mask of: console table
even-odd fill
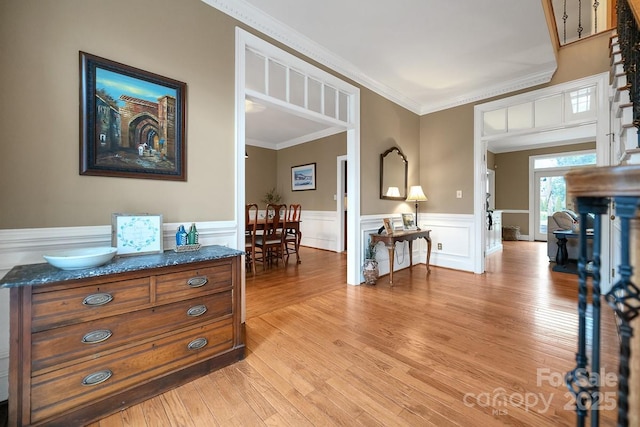
[[[391,234],[383,234],[371,233],[371,240],[374,244],[378,242],[383,242],[388,250],[389,254],[389,284],[393,287],[393,270],[395,247],[396,243],[407,241],[409,242],[410,269],[413,267],[412,250],[412,242],[419,238],[424,238],[427,242],[427,257],[426,262],[427,276],[430,272],[430,265],[431,245],[430,230],[405,230],[401,231],[395,231]]]

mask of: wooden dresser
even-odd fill
[[[220,247],[206,247],[197,255],[166,253],[118,259],[100,271],[90,273],[90,277],[76,277],[74,272],[54,272],[53,277],[45,275],[54,268],[44,264],[16,267],[1,282],[10,289],[10,359],[9,422],[10,426],[33,425],[79,426],[88,423],[189,381],[244,357],[244,335],[241,322],[240,252]],[[31,284],[38,276],[47,277],[42,284]],[[12,277],[22,277],[26,283],[12,282]]]

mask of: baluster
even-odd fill
[[[640,293],[637,286],[630,280],[634,270],[630,262],[630,222],[636,215],[640,200],[634,197],[615,197],[616,213],[620,218],[621,233],[620,231],[621,255],[619,270],[620,278],[606,295],[606,299],[620,319],[619,329],[620,333],[620,354],[618,384],[618,426],[628,426],[628,416],[629,402],[628,398],[629,386],[630,343],[633,332],[631,321],[637,317],[640,306]]]
[[[615,212],[620,221],[620,263],[618,267],[619,279],[604,297],[619,318],[619,364],[617,400],[618,426],[638,425],[640,374],[638,359],[640,354],[632,354],[631,345],[638,347],[640,338],[633,336],[633,328],[639,329],[640,291],[633,281],[639,276],[633,276],[633,265],[640,265],[640,213],[640,164],[626,166],[600,167],[571,171],[565,175],[568,196],[577,198],[579,212],[584,220],[584,214],[591,211],[596,214],[594,225],[594,266],[592,295],[594,324],[593,331],[592,374],[586,374],[587,364],[585,326],[588,275],[581,271],[579,275],[579,326],[578,349],[576,356],[576,368],[567,374],[565,379],[567,386],[576,399],[577,426],[583,426],[587,415],[586,405],[591,403],[591,426],[599,426],[598,410],[600,379],[598,375],[600,338],[599,331],[600,266],[601,236],[604,229],[602,215],[608,210],[603,206],[610,197],[615,203]],[[586,267],[586,248],[582,246],[586,236],[586,231],[580,230],[580,270]],[[633,247],[630,243],[633,237]]]
[[[578,329],[578,349],[576,355],[576,368],[567,374],[565,380],[567,387],[574,397],[576,402],[576,412],[578,419],[577,426],[584,426],[588,412],[587,408],[591,408],[591,426],[597,426],[599,422],[597,412],[599,399],[600,377],[600,270],[601,262],[600,258],[602,225],[601,215],[606,214],[608,210],[609,202],[608,198],[577,198],[577,207],[581,217],[580,222],[580,229],[578,269],[579,294],[578,299],[579,324]],[[592,278],[592,319],[593,323],[592,334],[592,358],[591,369],[588,369],[588,360],[586,347],[587,335],[586,326],[588,298],[588,280],[589,274]],[[595,213],[592,251],[593,267],[591,274],[587,273],[587,217],[589,213]]]

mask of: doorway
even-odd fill
[[[608,97],[609,81],[609,71],[592,76],[477,105],[474,108],[474,252],[474,273],[485,273],[485,258],[482,254],[486,236],[484,232],[486,187],[487,151],[498,153],[595,141],[596,147],[597,165],[602,166],[609,165],[611,160],[608,135],[610,117]],[[528,190],[529,196],[529,240],[534,240],[534,201],[533,179],[531,178]],[[575,93],[584,93],[584,88],[589,88],[590,103],[576,105],[571,101]],[[602,254],[609,253],[609,228],[603,231],[603,241]],[[520,120],[514,120],[513,115],[517,112],[526,112]],[[609,259],[603,259],[603,270],[608,269]],[[501,206],[499,201],[498,209],[509,210],[509,206]],[[513,105],[519,107],[512,110]],[[515,122],[514,128],[509,127]],[[587,110],[581,107],[588,106]]]
[[[567,208],[566,184],[564,174],[567,170],[543,171],[534,171],[534,240],[539,241],[547,241],[547,231],[548,217],[552,216],[554,212],[560,211]]]
[[[237,183],[238,189],[246,188],[244,157],[246,140],[245,129],[246,122],[245,109],[245,100],[247,96],[281,110],[329,126],[333,130],[346,131],[347,143],[347,160],[349,164],[346,181],[347,191],[350,196],[346,201],[347,209],[346,223],[348,231],[346,238],[350,249],[347,253],[347,284],[356,285],[360,283],[359,261],[361,250],[357,230],[360,230],[360,193],[357,187],[360,170],[359,159],[360,133],[360,92],[358,88],[237,27],[236,32],[236,135]],[[244,214],[245,196],[244,191],[237,191],[236,221],[240,230],[244,227]],[[253,59],[258,58],[263,66],[251,68],[247,61],[247,50],[254,52]],[[244,244],[242,234],[238,232],[238,247]],[[249,88],[249,81],[257,83]]]

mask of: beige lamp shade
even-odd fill
[[[406,199],[408,201],[413,201],[417,202],[422,201],[426,201],[428,200],[423,191],[422,187],[419,185],[417,186],[411,186],[410,189],[409,193]]]
[[[398,187],[390,186],[387,191],[386,194],[386,196],[391,197],[401,197],[400,194],[399,189]]]

